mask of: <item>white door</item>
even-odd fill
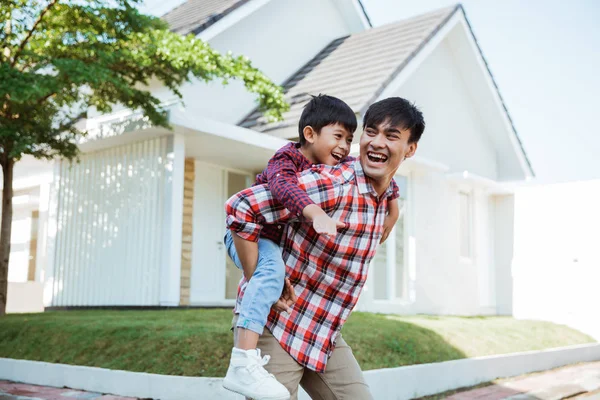
[[[195,178],[193,220],[193,231],[192,264],[190,288],[190,303],[208,305],[212,303],[218,303],[225,299],[225,254],[223,241],[224,229],[224,169],[197,161],[195,167]]]

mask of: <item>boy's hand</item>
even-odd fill
[[[282,294],[280,298],[272,307],[275,311],[280,312],[284,312],[291,313],[291,306],[296,302],[297,298],[294,291],[293,287],[290,282],[288,278],[285,278]]]
[[[332,237],[335,237],[337,233],[337,229],[345,227],[345,224],[342,222],[334,220],[326,214],[324,213],[316,216],[313,220],[313,227],[317,233]]]
[[[383,232],[382,236],[380,240],[380,244],[384,243],[385,241],[388,237],[395,225],[398,219],[398,215],[394,215],[388,214],[385,218],[383,228]]]

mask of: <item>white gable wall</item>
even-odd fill
[[[481,120],[477,111],[477,104],[470,95],[456,65],[447,40],[443,40],[399,90],[396,95],[412,100],[423,111],[427,126],[418,150],[418,155],[444,164],[450,168],[450,172],[461,172],[466,170],[472,173],[492,179],[497,179],[497,153],[486,131],[485,121]]]
[[[444,172],[424,172],[413,175],[416,249],[417,285],[415,312],[461,314],[478,314],[490,312],[495,305],[493,286],[494,275],[492,253],[493,237],[489,234],[493,227],[491,219],[490,198],[484,191],[468,185],[460,186],[449,182]],[[497,179],[497,152],[477,111],[477,104],[471,96],[456,64],[448,40],[443,40],[399,90],[397,94],[416,103],[423,112],[427,125],[418,150],[419,156],[447,165],[450,173],[466,171],[492,179]],[[468,260],[460,257],[460,215],[459,196],[461,191],[470,194],[472,203],[472,224],[471,229],[473,257]]]
[[[387,312],[472,315],[496,313],[496,277],[494,253],[494,231],[496,215],[495,198],[484,188],[465,181],[450,179],[448,175],[465,171],[494,180],[498,178],[496,148],[477,112],[477,104],[464,82],[447,39],[443,40],[406,80],[394,95],[406,98],[416,103],[423,111],[427,125],[417,153],[421,157],[448,166],[448,171],[429,169],[415,169],[411,175],[412,201],[411,214],[414,238],[414,257],[416,268],[415,299],[400,306],[390,304],[371,310]],[[461,257],[460,220],[460,192],[469,194],[471,200],[470,229],[472,257],[468,258]]]
[[[315,0],[306,0],[301,2],[279,1],[271,1],[233,26],[208,41],[215,49],[224,53],[230,51],[236,55],[245,55],[251,60],[254,66],[258,68],[276,83],[281,84],[333,40],[349,34],[349,29],[338,9],[331,1]],[[256,106],[255,95],[248,93],[241,83],[233,81],[225,88],[218,81],[207,84],[199,82],[185,86],[182,91],[187,106],[190,112],[228,123],[237,123]]]

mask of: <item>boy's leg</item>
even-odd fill
[[[373,398],[367,385],[360,367],[353,354],[351,349],[344,340],[340,334],[337,339],[335,348],[327,364],[325,372],[319,373],[306,369],[300,384],[307,392],[313,400],[334,400],[341,399],[372,400]]]
[[[291,395],[290,400],[298,400],[298,388],[305,369],[292,358],[281,346],[268,329],[260,337],[258,345],[261,350],[262,355],[268,355],[271,357],[269,363],[264,368],[270,373],[274,375],[277,380],[287,388]],[[234,342],[238,342],[236,336],[239,335],[239,327],[234,328]],[[237,315],[233,321],[233,326],[237,326]]]
[[[258,245],[257,243],[243,239],[236,234],[235,233],[231,233],[232,238],[244,276],[245,276],[248,281],[252,277],[257,265],[259,252]]]
[[[241,328],[234,328],[234,345],[227,373],[223,381],[223,387],[227,389],[238,393],[250,398],[267,398],[275,400],[288,400],[290,395],[286,388],[264,369],[264,362],[257,347],[259,336],[265,326],[270,304],[264,312],[264,322],[262,316],[253,315],[257,310],[245,308],[244,301],[257,296],[264,301],[263,297],[268,295],[269,287],[275,285],[269,281],[280,279],[276,271],[272,271],[273,265],[270,259],[278,255],[273,253],[273,247],[280,251],[278,246],[268,240],[261,245],[259,240],[259,250],[264,257],[259,263],[254,274],[247,285],[241,307],[240,314],[245,316],[244,324],[253,330]],[[227,252],[238,268],[242,267],[233,241],[232,233],[228,232],[225,237]],[[253,289],[252,282],[259,285],[263,283],[267,291],[263,292]],[[239,324],[237,315],[234,319],[234,327]],[[280,253],[278,253],[279,262],[283,264]],[[258,302],[250,302],[251,306]],[[250,286],[250,294],[247,290]],[[284,276],[281,280],[283,285]]]
[[[244,328],[238,335],[239,343],[246,345],[252,344],[251,342],[256,337],[252,334],[248,335],[244,330],[251,331],[259,335],[263,333],[271,307],[279,298],[282,292],[285,276],[285,266],[283,262],[280,247],[275,243],[266,239],[260,239],[258,243],[259,253],[257,267],[247,285],[242,300],[239,318],[236,324],[238,328]]]
[[[258,243],[245,240],[240,237],[236,234],[229,230],[227,230],[224,240],[228,254],[237,267],[242,270],[246,279],[249,280],[252,276],[256,267],[258,256]]]
[[[237,268],[243,271],[243,267],[238,255],[236,248],[234,244],[233,236],[234,234],[228,229],[224,237],[224,241],[227,253],[231,260],[233,261]]]

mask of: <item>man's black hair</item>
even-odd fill
[[[375,128],[382,123],[389,121],[391,126],[396,126],[402,129],[410,130],[410,134],[409,143],[415,143],[419,141],[425,129],[425,123],[422,112],[412,103],[405,99],[398,97],[391,97],[372,104],[365,114],[363,122],[363,129],[368,127]]]

